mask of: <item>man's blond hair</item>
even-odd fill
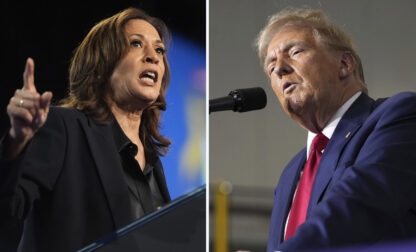
[[[352,39],[341,29],[333,23],[332,23],[324,12],[320,10],[307,9],[301,8],[287,8],[270,17],[266,25],[260,32],[256,40],[256,45],[261,63],[264,64],[269,44],[277,32],[283,28],[289,26],[295,26],[311,28],[314,36],[316,40],[322,43],[335,51],[348,52],[352,55],[355,61],[355,65],[354,74],[363,87],[363,91],[367,93],[367,88],[366,88],[362,63]]]

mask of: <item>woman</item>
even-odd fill
[[[34,82],[34,61],[28,58],[24,73],[24,85],[10,100],[7,110],[11,124],[10,132],[1,142],[1,174],[0,179],[1,191],[1,216],[25,221],[21,250],[40,251],[74,251],[153,211],[170,200],[169,194],[159,156],[166,154],[170,141],[162,136],[158,130],[161,111],[166,109],[165,94],[170,78],[169,68],[165,52],[165,44],[168,40],[168,32],[164,23],[137,9],[129,8],[95,25],[74,53],[70,69],[70,95],[63,100],[60,107],[49,107],[52,95],[49,91],[38,95]]]

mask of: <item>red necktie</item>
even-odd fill
[[[288,222],[285,236],[285,240],[295,234],[297,227],[305,221],[311,193],[313,184],[318,166],[322,155],[322,151],[326,146],[329,140],[326,136],[319,132],[314,138],[312,142],[312,146],[310,154],[305,166],[299,182],[298,188],[293,202]]]

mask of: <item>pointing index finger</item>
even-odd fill
[[[28,90],[36,92],[36,88],[34,82],[34,62],[32,58],[28,58],[26,62],[25,70],[23,76],[24,81],[23,90]]]

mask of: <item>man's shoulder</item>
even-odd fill
[[[381,98],[376,100],[376,108],[373,113],[375,115],[385,116],[389,117],[400,116],[400,115],[416,113],[416,93],[412,92],[402,92],[387,98]]]
[[[412,104],[416,103],[416,93],[414,92],[402,92],[400,93],[399,93],[390,97],[377,99],[376,101],[377,105],[383,106],[386,107],[396,106],[398,105],[410,103]]]

